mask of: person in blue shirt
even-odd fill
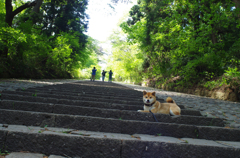
[[[95,77],[97,69],[95,69],[95,66],[92,70],[92,74],[91,81],[95,81]]]
[[[108,82],[112,82],[112,75],[113,73],[111,69],[109,72],[109,78]]]

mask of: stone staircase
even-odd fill
[[[61,155],[67,157],[105,157],[135,158],[144,157],[148,158],[171,157],[191,158],[194,157],[231,157],[235,158],[240,157],[240,130],[232,128],[225,128],[222,120],[218,118],[202,117],[199,111],[186,109],[180,104],[182,111],[181,116],[171,116],[163,114],[156,114],[157,123],[151,113],[140,113],[136,111],[143,108],[142,93],[114,83],[81,81],[73,83],[68,83],[35,88],[21,89],[14,91],[4,91],[1,93],[0,112],[0,147],[1,151],[17,152],[24,151],[43,153],[46,155]],[[159,102],[164,102],[163,98],[159,98]]]

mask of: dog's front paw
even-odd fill
[[[137,112],[142,112],[142,110],[137,110]]]

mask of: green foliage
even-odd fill
[[[54,74],[58,76],[62,76],[65,74],[62,74],[62,73],[71,71],[70,70],[72,62],[73,64],[73,58],[72,60],[70,56],[72,52],[72,50],[70,47],[69,41],[67,36],[66,38],[64,34],[62,36],[58,36],[55,41],[55,48],[52,50],[51,55],[48,59],[46,64],[47,66],[53,68],[51,69],[58,70]]]
[[[4,74],[6,77],[27,78],[74,78],[83,77],[80,72],[84,69],[92,65],[98,65],[97,55],[101,54],[97,48],[97,43],[94,39],[87,37],[84,33],[87,27],[87,16],[85,12],[87,4],[88,4],[86,0],[62,1],[55,0],[51,1],[44,1],[40,9],[40,12],[35,15],[33,15],[31,6],[19,13],[14,18],[12,27],[8,27],[8,25],[5,21],[6,13],[5,2],[1,0],[0,5],[0,74]],[[26,2],[18,1],[12,1],[13,9],[14,10],[24,4]]]
[[[36,97],[37,95],[37,93],[33,93],[32,96]]]
[[[238,87],[236,88],[240,87],[240,81],[239,83],[240,79],[240,74],[239,69],[235,67],[236,68],[230,68],[229,66],[228,71],[227,69],[225,74],[224,72],[224,75],[222,79],[225,84],[230,85],[231,88],[235,88]]]
[[[110,39],[112,43],[112,54],[110,58],[109,59],[107,67],[108,70],[112,70],[113,72],[114,77],[113,78],[117,81],[127,81],[129,82],[140,83],[142,80],[141,70],[142,72],[143,55],[140,52],[137,45],[129,45],[129,43],[123,39],[124,35],[124,34],[119,31],[115,31],[111,36]]]
[[[207,89],[211,90],[215,88],[221,87],[223,84],[222,80],[215,80],[217,81],[214,80],[212,81],[207,81],[206,84],[205,82],[203,86],[206,88],[209,88]]]
[[[240,73],[238,68],[237,67],[233,68],[228,67],[228,68],[220,79],[216,80],[208,81],[204,84],[204,87],[211,89],[223,86],[224,85],[225,85],[231,88],[232,89],[238,89],[240,86],[240,81],[239,83],[240,77]]]
[[[134,5],[129,12],[129,13],[131,17],[131,18],[128,19],[127,24],[129,25],[133,25],[138,21],[140,21],[143,16],[143,14],[141,13],[139,5]]]
[[[235,67],[239,69],[239,64],[240,58],[239,53],[240,47],[239,14],[235,8],[235,4],[230,1],[217,1],[213,0],[207,1],[191,1],[187,0],[173,1],[169,0],[165,1],[145,0],[141,0],[138,4],[131,9],[129,17],[125,22],[122,22],[120,26],[127,35],[127,41],[131,44],[137,45],[143,54],[144,58],[143,67],[145,69],[143,75],[145,79],[154,79],[162,83],[167,82],[166,78],[170,79],[175,76],[180,76],[181,80],[176,84],[194,84],[208,81],[212,81],[226,72],[223,78],[223,82],[227,84],[233,83],[232,79],[234,75],[232,74],[228,77],[229,71],[233,72],[233,68]],[[222,83],[212,83],[212,86]]]
[[[10,153],[6,150],[4,150],[0,149],[0,155],[4,155],[2,156],[7,155]]]
[[[5,1],[4,0],[0,0],[0,19],[2,19],[6,18],[4,17],[6,13],[5,6]],[[2,21],[3,20],[1,20],[1,21]]]

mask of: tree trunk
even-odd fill
[[[215,34],[212,30],[211,39],[213,44],[217,43],[217,41],[216,32]],[[212,27],[213,27],[213,26],[212,25]]]
[[[12,26],[13,16],[12,11],[13,9],[12,4],[12,0],[5,0],[5,5],[6,11],[5,22],[10,26]]]

